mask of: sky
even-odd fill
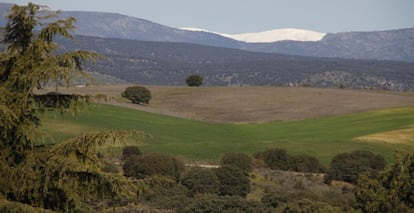
[[[263,31],[284,28],[296,28],[328,33],[356,31],[372,31],[408,28],[414,27],[414,0],[283,0],[174,0],[46,0],[32,0],[31,2],[49,6],[52,10],[113,12],[144,19],[172,27],[196,27],[222,33],[227,33],[231,34]],[[0,0],[2,2],[21,4],[26,4],[31,1],[21,0]]]

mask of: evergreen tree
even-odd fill
[[[395,156],[395,159],[393,164],[389,170],[373,177],[365,175],[360,176],[357,187],[356,196],[359,207],[363,212],[393,212],[397,213],[410,212],[414,212],[414,155],[402,155],[400,154]]]
[[[82,61],[95,59],[98,55],[93,53],[82,51],[60,53],[58,46],[53,40],[56,36],[71,39],[70,31],[74,29],[75,18],[71,17],[64,20],[56,20],[57,14],[48,12],[46,8],[29,2],[27,6],[13,6],[8,16],[9,20],[4,31],[4,39],[1,44],[5,46],[4,52],[0,52],[0,209],[29,209],[28,205],[34,207],[33,211],[44,212],[40,209],[46,209],[65,212],[88,212],[95,211],[97,202],[102,207],[135,198],[137,188],[121,175],[105,173],[101,171],[101,162],[96,153],[97,146],[110,142],[116,142],[119,137],[129,134],[131,132],[118,132],[110,131],[98,133],[86,133],[80,136],[52,146],[36,147],[34,143],[41,135],[36,131],[41,122],[35,112],[42,105],[34,105],[35,89],[52,82],[62,82],[68,85],[70,78],[74,72],[82,72]],[[85,99],[72,99],[69,104],[74,113],[79,109],[79,105]]]

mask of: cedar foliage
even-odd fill
[[[414,212],[414,154],[396,154],[394,162],[389,169],[375,176],[371,177],[365,174],[360,176],[358,180],[357,190],[355,194],[358,204],[359,209],[366,213],[381,212],[396,212],[394,213]]]
[[[36,111],[41,111],[47,107],[63,112],[68,106],[75,114],[88,99],[64,96],[66,105],[55,106],[51,105],[34,104],[36,100],[34,90],[48,83],[64,84],[68,85],[71,77],[74,72],[85,74],[82,70],[82,62],[96,59],[99,55],[85,51],[80,51],[59,53],[57,44],[52,40],[57,36],[72,39],[70,32],[74,29],[75,18],[71,17],[64,20],[56,20],[57,13],[48,12],[47,8],[29,2],[27,6],[13,6],[8,16],[9,20],[6,26],[2,43],[6,47],[4,51],[0,53],[0,208],[8,211],[41,212],[45,209],[63,212],[87,212],[96,211],[98,207],[112,206],[133,199],[136,195],[137,187],[121,175],[102,173],[101,161],[96,154],[97,147],[106,143],[118,143],[118,139],[129,135],[134,132],[111,131],[90,133],[85,133],[77,137],[56,145],[40,147],[35,145],[34,141],[42,136],[36,131],[40,123],[40,119],[36,116]],[[35,33],[35,29],[41,30]]]

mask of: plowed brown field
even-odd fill
[[[95,95],[104,93],[108,98],[107,103],[163,114],[191,119],[219,122],[241,123],[248,122],[266,122],[280,120],[296,120],[321,117],[402,106],[414,106],[414,93],[405,93],[382,91],[315,88],[273,87],[184,87],[162,86],[146,86],[152,91],[152,99],[149,105],[140,105],[128,103],[126,99],[121,99],[121,94],[128,85],[110,85],[106,86],[99,86],[60,88],[59,92]]]

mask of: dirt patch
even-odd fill
[[[266,122],[278,120],[296,120],[321,117],[365,111],[404,106],[414,106],[414,93],[401,93],[381,91],[334,89],[318,88],[269,87],[184,87],[162,86],[146,86],[151,90],[153,98],[149,105],[144,106],[129,103],[125,100],[120,98],[122,92],[128,85],[110,85],[106,86],[95,86],[79,88],[59,89],[63,92],[94,95],[103,94],[109,98],[105,102],[141,110],[185,118],[218,122],[246,123],[247,122]]]

